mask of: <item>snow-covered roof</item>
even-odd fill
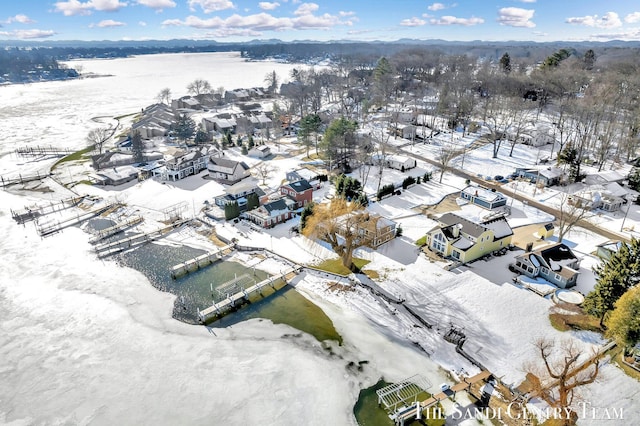
[[[462,192],[471,196],[477,197],[492,203],[506,198],[504,195],[498,192],[489,190],[489,189],[475,185],[470,185],[462,190]]]

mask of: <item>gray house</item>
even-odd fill
[[[580,259],[571,251],[569,247],[562,243],[554,243],[520,255],[515,258],[515,263],[510,265],[512,269],[532,278],[541,277],[553,284],[561,288],[567,288],[575,286],[579,272]]]

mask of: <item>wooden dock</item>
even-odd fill
[[[60,157],[64,156],[69,155],[75,152],[74,150],[54,147],[51,145],[47,146],[37,146],[33,147],[25,146],[19,148],[14,151],[16,155],[23,157]]]
[[[200,322],[205,322],[208,317],[218,314],[220,314],[229,309],[236,306],[236,304],[248,299],[248,298],[251,293],[258,292],[266,286],[273,286],[275,281],[280,279],[289,280],[298,273],[299,273],[302,268],[301,266],[296,266],[288,269],[277,275],[268,278],[247,288],[242,289],[235,293],[205,309],[197,312]]]
[[[0,176],[0,187],[5,187],[16,184],[22,184],[34,181],[43,180],[51,175],[43,173],[36,172],[35,174],[28,175],[24,175],[19,174],[18,177],[8,177]]]
[[[132,216],[126,220],[118,223],[108,228],[103,229],[97,232],[93,238],[89,242],[92,244],[96,244],[102,240],[123,231],[128,228],[136,225],[144,220],[144,218],[139,216]]]
[[[25,207],[21,210],[16,211],[11,210],[12,217],[17,223],[22,224],[29,221],[34,220],[39,217],[48,214],[64,210],[73,207],[77,206],[86,198],[83,196],[78,196],[64,199],[57,201],[51,201],[50,203],[37,205],[29,207]]]
[[[153,231],[141,234],[137,234],[133,236],[95,246],[95,250],[100,258],[106,257],[147,243],[163,237],[172,230],[190,221],[192,219],[181,219],[170,224],[170,225],[157,229]]]
[[[42,224],[38,223],[36,226],[38,234],[42,237],[50,236],[68,227],[76,225],[105,212],[106,211],[114,207],[118,203],[109,204],[109,205],[94,209],[60,221],[54,222],[49,222]]]
[[[197,270],[204,267],[208,266],[232,252],[234,248],[234,244],[233,243],[220,248],[217,250],[206,253],[176,265],[171,268],[171,276],[175,279],[181,276]]]

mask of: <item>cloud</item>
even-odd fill
[[[151,8],[160,11],[167,8],[172,8],[176,7],[176,2],[172,0],[137,0],[137,4]]]
[[[302,3],[294,13],[296,15],[301,16],[299,15],[304,15],[311,14],[319,9],[318,5],[314,3]]]
[[[565,22],[571,24],[583,25],[592,27],[603,28],[614,28],[622,26],[622,22],[620,19],[618,14],[614,12],[608,12],[599,19],[598,15],[578,17],[571,17],[566,19]]]
[[[55,12],[62,12],[64,16],[85,15],[90,15],[94,10],[101,11],[114,12],[128,5],[126,3],[122,3],[118,0],[91,0],[83,3],[78,0],[70,0],[66,1],[55,2]]]
[[[310,29],[328,29],[338,25],[351,26],[358,18],[350,15],[347,19],[342,19],[338,16],[328,14],[320,15],[314,15],[310,13],[300,15],[294,18],[284,17],[275,17],[265,12],[257,14],[243,16],[236,14],[224,19],[217,16],[207,19],[203,19],[192,15],[183,20],[177,19],[166,20],[162,22],[162,26],[186,26],[201,29],[217,29],[224,30],[226,34],[231,34],[235,30],[270,31],[281,31],[289,29],[295,29],[299,30]]]
[[[280,6],[280,3],[276,2],[259,2],[258,4],[261,9],[266,10],[273,10]]]
[[[456,25],[471,26],[480,24],[484,23],[484,19],[480,18],[473,17],[469,18],[460,18],[452,16],[443,16],[436,19],[431,19],[430,22],[433,25]]]
[[[537,0],[516,0],[522,3],[536,3]]]
[[[505,8],[501,8],[498,13],[498,17],[497,21],[502,25],[517,27],[521,27],[532,28],[537,25],[530,20],[534,17],[535,10],[531,9],[525,9],[513,7],[509,7]]]
[[[427,7],[428,10],[433,11],[437,11],[441,10],[446,9],[446,6],[444,4],[436,2]]]
[[[624,19],[625,22],[628,23],[635,23],[640,22],[640,12],[634,12],[632,13],[627,15]]]
[[[32,20],[27,16],[23,14],[17,14],[16,16],[10,17],[3,23],[8,24],[14,23],[28,24],[32,24],[36,22],[37,21]]]
[[[26,30],[4,31],[0,31],[0,35],[13,39],[26,39],[47,38],[52,36],[56,34],[56,32],[49,30],[44,30],[32,29],[30,30]]]
[[[95,27],[104,28],[118,27],[125,26],[126,24],[122,22],[112,20],[108,19],[110,20],[103,20],[101,21],[97,24],[90,24],[89,27],[91,28]]]
[[[418,26],[422,26],[426,24],[426,21],[418,18],[417,17],[413,17],[409,19],[405,19],[400,22],[400,25],[404,26],[413,27]]]
[[[195,11],[197,6],[199,6],[205,14],[217,11],[232,9],[236,7],[231,1],[227,0],[189,0],[188,3],[191,11]]]
[[[537,31],[533,31],[532,34],[539,37],[548,36],[549,34],[547,32]]]
[[[139,26],[146,27],[147,25],[148,24],[144,21],[139,21],[138,24]]]
[[[640,40],[640,28],[634,28],[624,32],[614,33],[606,33],[591,35],[592,38],[610,40],[617,40],[636,41]]]

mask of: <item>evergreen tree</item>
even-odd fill
[[[590,49],[585,52],[583,59],[584,68],[587,70],[592,70],[596,61],[596,57],[595,52],[591,49]]]
[[[246,146],[244,145],[242,145],[241,152],[242,155],[246,155],[248,154],[248,150]]]
[[[141,135],[139,130],[133,130],[131,137],[131,147],[134,157],[135,162],[139,163],[144,161],[144,146]]]
[[[247,211],[253,210],[253,209],[258,207],[260,205],[258,196],[256,193],[252,193],[247,196]]]
[[[640,168],[636,167],[634,167],[631,171],[628,176],[628,181],[629,187],[636,191],[640,191]]]
[[[208,133],[201,127],[203,126],[199,126],[194,137],[194,142],[197,144],[201,144],[207,142],[209,142],[211,139]]]
[[[253,140],[253,135],[249,134],[248,137],[248,146],[249,148],[253,148],[255,145],[254,138]]]
[[[301,213],[300,224],[300,231],[304,230],[308,217],[312,215],[314,210],[314,203],[312,202],[306,205]]]
[[[586,312],[591,315],[599,317],[601,326],[604,326],[606,316],[614,307],[617,300],[630,288],[639,282],[640,278],[640,240],[632,239],[630,244],[621,244],[620,248],[617,252],[613,254],[609,260],[598,265],[594,269],[597,279],[595,287],[586,297],[583,305]]]
[[[342,174],[336,178],[335,183],[336,191],[336,195],[347,200],[354,200],[360,196],[362,192],[362,186],[359,180]]]
[[[508,53],[504,53],[501,58],[500,61],[500,66],[503,73],[508,74],[511,72],[511,62],[510,57]]]
[[[240,210],[237,201],[233,201],[235,202],[225,204],[224,210],[225,212],[225,218],[226,220],[230,220],[236,218],[240,215]]]
[[[185,142],[193,136],[195,132],[196,126],[195,121],[189,117],[185,114],[179,115],[177,120],[172,127],[173,133],[177,138],[183,142]]]
[[[640,287],[637,286],[630,289],[620,297],[620,298],[615,304],[615,308],[610,315],[606,322],[607,328],[607,337],[612,338],[616,341],[619,346],[629,348],[640,342]]]

